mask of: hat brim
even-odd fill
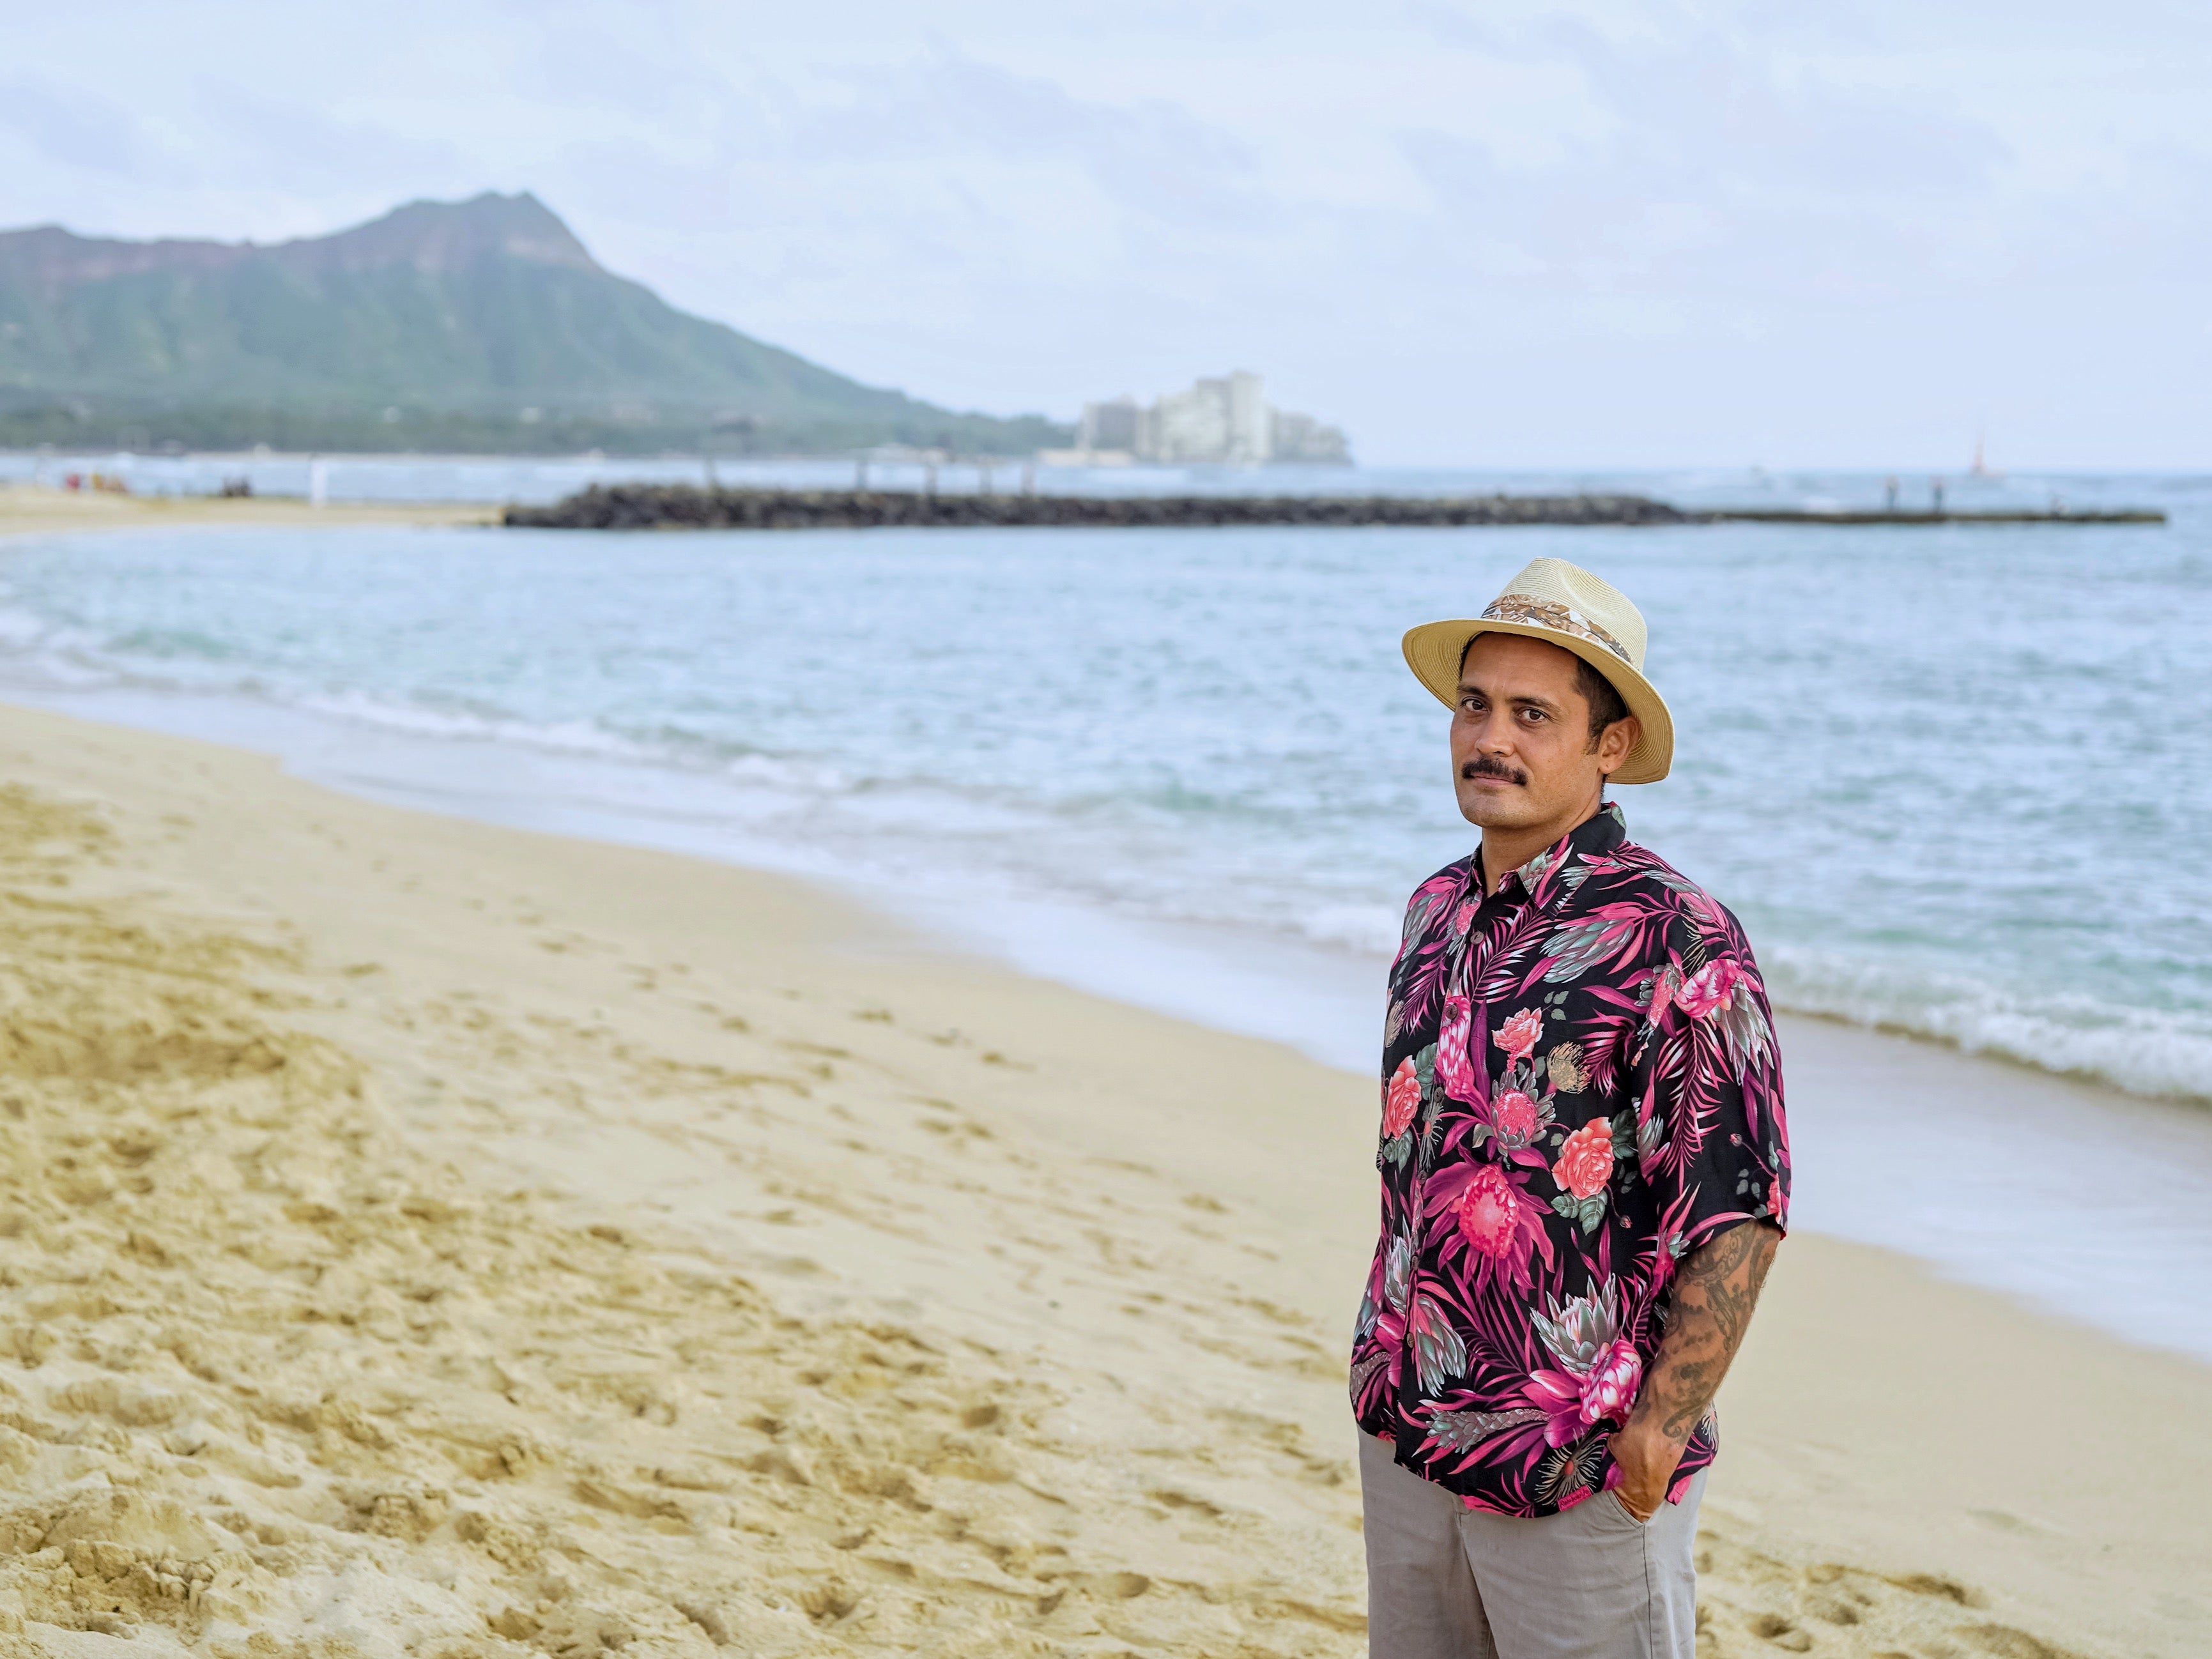
[[[1613,684],[1642,728],[1638,742],[1608,781],[1624,784],[1655,782],[1666,777],[1670,769],[1674,739],[1671,715],[1662,698],[1638,671],[1603,646],[1567,633],[1538,625],[1485,619],[1451,619],[1425,623],[1410,629],[1402,639],[1403,655],[1414,675],[1439,701],[1455,710],[1461,665],[1468,642],[1485,633],[1500,633],[1533,638],[1568,651],[1589,664]]]

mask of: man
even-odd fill
[[[1419,679],[1454,710],[1449,744],[1460,811],[1482,830],[1479,852],[1425,880],[1413,895],[1389,986],[1382,1071],[1382,1231],[1357,1326],[1350,1380],[1361,1437],[1372,1654],[1382,1659],[1692,1659],[1695,1514],[1717,1439],[1711,1409],[1785,1224],[1790,1173],[1779,1064],[1769,1008],[1749,946],[1735,917],[1655,854],[1631,842],[1605,784],[1658,781],[1671,763],[1672,718],[1643,672],[1646,628],[1637,609],[1603,580],[1559,559],[1538,558],[1476,619],[1431,623],[1405,635],[1404,654]]]

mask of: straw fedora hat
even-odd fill
[[[1626,784],[1656,781],[1667,776],[1671,763],[1674,729],[1667,704],[1642,672],[1647,642],[1647,627],[1638,608],[1614,587],[1589,572],[1559,558],[1538,557],[1511,580],[1479,618],[1437,621],[1414,627],[1403,636],[1402,652],[1415,677],[1439,700],[1455,709],[1462,660],[1468,643],[1483,633],[1506,633],[1539,639],[1567,650],[1590,665],[1613,686],[1641,725],[1641,738],[1609,781]]]

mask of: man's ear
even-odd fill
[[[1608,776],[1624,764],[1640,740],[1642,733],[1640,721],[1631,714],[1608,725],[1600,738],[1597,748],[1599,767],[1601,774]]]

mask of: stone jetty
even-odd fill
[[[1732,508],[1708,511],[1692,515],[1699,522],[1853,526],[2011,525],[2162,525],[2168,521],[2165,511],[2154,509],[2072,510],[2062,507],[2047,509],[2017,508],[1938,510]]]
[[[684,485],[599,485],[547,507],[509,507],[502,520],[507,526],[597,530],[677,529],[787,530],[895,527],[1092,527],[1661,526],[1745,522],[1808,525],[2090,524],[2163,523],[2159,512],[1990,511],[1909,512],[1762,508],[1686,510],[1652,498],[1626,494],[1443,497],[1249,495],[1115,496],[770,489],[707,489]]]
[[[512,526],[602,529],[679,528],[763,530],[884,527],[1149,527],[1265,526],[1355,526],[1660,525],[1688,522],[1692,516],[1656,500],[1630,495],[1443,498],[1184,495],[1133,496],[901,492],[844,489],[703,489],[690,486],[596,485],[548,507],[508,507],[503,521]]]

